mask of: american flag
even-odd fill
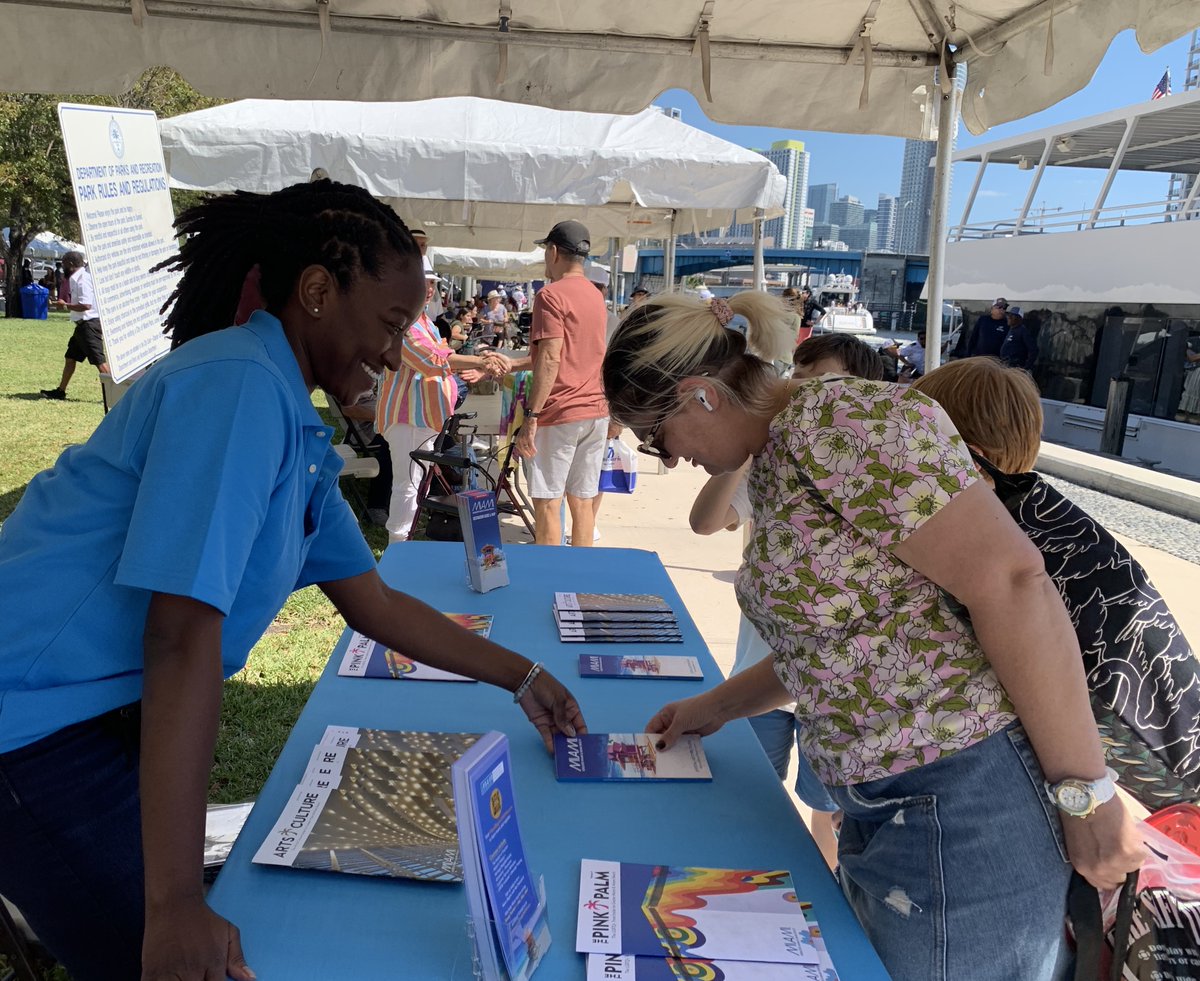
[[[1171,86],[1170,69],[1168,67],[1154,89],[1151,98],[1152,101],[1171,95]]]

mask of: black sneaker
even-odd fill
[[[66,392],[59,388],[48,390],[40,390],[43,397],[52,400],[66,400]]]

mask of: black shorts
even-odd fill
[[[106,362],[103,344],[100,319],[94,318],[76,322],[74,331],[69,341],[64,358],[78,362],[87,361],[97,367]]]

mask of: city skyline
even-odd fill
[[[906,141],[899,138],[715,124],[709,121],[692,95],[680,90],[667,90],[655,103],[680,110],[684,122],[740,145],[756,148],[787,140],[803,141],[809,156],[808,185],[811,190],[836,183],[839,197],[850,195],[862,201],[875,201],[880,194],[903,198],[901,187]],[[1149,99],[1166,66],[1178,82],[1173,91],[1182,91],[1191,32],[1149,55],[1141,54],[1131,31],[1117,35],[1088,85],[1049,109],[1014,122],[995,127],[978,137],[959,127],[958,149],[1025,133],[1055,123],[1094,114]],[[1103,179],[1103,174],[1063,168],[1047,173],[1038,191],[1038,206],[1074,210],[1089,206]],[[975,209],[1002,216],[1021,206],[1029,176],[1013,168],[989,168]],[[1167,175],[1120,174],[1109,200],[1147,201],[1167,197]],[[957,223],[977,167],[963,163],[953,168],[949,223]],[[897,240],[905,218],[896,214]],[[824,223],[818,206],[813,223]]]

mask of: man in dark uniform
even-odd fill
[[[1032,371],[1037,355],[1037,345],[1033,334],[1025,323],[1020,307],[1012,306],[1007,311],[1008,330],[998,356],[1010,366]]]
[[[1007,317],[1008,303],[1005,298],[1001,297],[995,300],[989,313],[979,317],[971,333],[966,352],[966,357],[981,356],[994,356],[998,357],[1009,328]]]

